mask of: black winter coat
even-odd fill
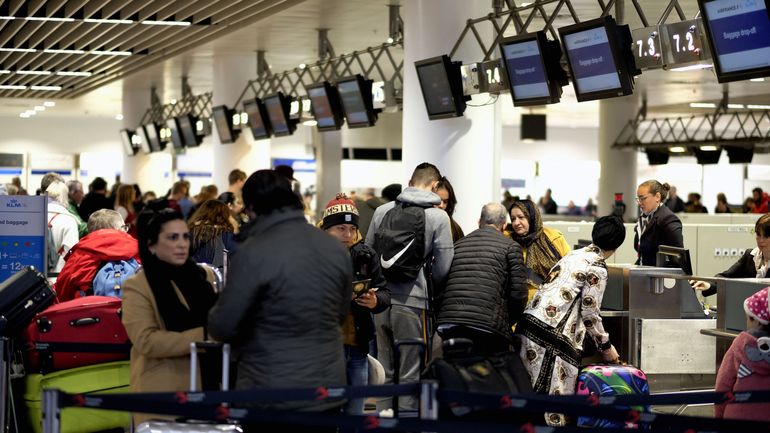
[[[527,287],[526,271],[521,246],[492,227],[487,226],[476,230],[455,243],[455,252],[445,290],[439,294],[437,317],[437,324],[469,325],[498,334],[510,340],[512,336],[511,326],[517,322],[526,305],[528,292]]]
[[[683,247],[682,224],[678,217],[666,206],[660,206],[654,213],[649,222],[640,239],[638,232],[639,226],[635,227],[634,247],[638,254],[638,258],[635,264],[642,264],[646,266],[656,266],[656,256],[660,245],[664,245],[678,247]]]
[[[376,288],[377,306],[372,310],[358,305],[355,301],[351,301],[351,312],[353,316],[356,335],[356,347],[365,354],[369,352],[369,341],[374,338],[375,330],[372,314],[378,314],[391,307],[390,292],[387,286],[374,250],[361,241],[350,248],[350,253],[353,264],[354,280],[372,279],[370,287]]]
[[[352,292],[351,256],[341,243],[322,231],[307,223],[302,210],[280,210],[254,220],[252,225],[244,228],[247,236],[230,266],[227,284],[209,314],[208,329],[210,336],[218,341],[231,342],[240,355],[236,389],[281,388],[299,388],[346,385],[346,376],[341,325],[347,316]],[[330,402],[302,402],[270,405],[275,408],[310,407],[314,410],[323,410],[341,404]]]

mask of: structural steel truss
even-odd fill
[[[571,0],[535,0],[531,3],[512,0],[504,0],[496,2],[495,11],[483,17],[468,20],[465,27],[450,53],[450,57],[453,57],[466,38],[472,35],[483,57],[483,61],[491,60],[498,42],[512,25],[516,34],[545,30],[549,33],[553,39],[558,39],[558,32],[554,25],[560,12],[566,10],[573,23],[579,23],[583,20],[598,18],[597,16],[580,16]],[[603,17],[615,11],[618,22],[623,23],[624,2],[615,0],[596,0],[601,13],[598,17]],[[668,19],[675,10],[681,22],[687,18],[678,0],[670,0],[657,24],[664,24]],[[630,0],[639,19],[644,27],[649,26],[649,22],[643,9],[640,0]],[[544,22],[543,28],[533,28],[535,22]],[[482,37],[487,34],[488,26],[492,26],[492,32],[491,36]]]
[[[728,145],[741,145],[746,146],[760,144],[770,144],[770,111],[751,111],[729,112],[719,110],[713,114],[695,115],[688,117],[678,117],[654,119],[638,119],[628,122],[613,146],[621,148],[627,147],[644,148],[667,148],[671,146]]]
[[[262,97],[279,91],[298,98],[305,95],[305,87],[314,84],[325,81],[335,81],[341,78],[357,74],[361,74],[370,79],[377,81],[391,82],[395,88],[403,88],[403,40],[399,39],[391,43],[385,43],[381,45],[364,49],[307,65],[303,68],[296,68],[275,74],[265,73],[255,79],[250,81],[233,107],[237,107],[245,97]]]

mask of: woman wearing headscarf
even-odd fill
[[[560,231],[544,227],[542,223],[541,216],[537,206],[529,199],[514,201],[509,210],[511,225],[506,233],[510,237],[522,247],[528,275],[528,300],[531,300],[540,285],[548,274],[551,268],[563,257],[570,252],[570,247]]]
[[[217,300],[213,285],[214,273],[197,265],[189,257],[190,235],[183,215],[178,211],[167,209],[156,213],[144,212],[138,217],[139,239],[139,252],[143,266],[142,270],[125,282],[123,289],[123,315],[122,320],[132,344],[130,363],[130,391],[135,392],[160,392],[183,391],[189,389],[190,367],[190,343],[205,340],[208,312]],[[138,423],[149,416],[136,413],[134,422]]]

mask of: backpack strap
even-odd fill
[[[52,230],[53,229],[52,222],[57,217],[62,214],[61,213],[55,212],[53,216],[49,219],[48,224],[48,228]],[[63,245],[59,247],[59,248],[56,252],[57,255],[60,256],[63,254],[64,250]]]

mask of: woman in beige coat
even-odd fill
[[[132,342],[130,388],[132,392],[164,392],[188,390],[190,373],[189,364],[190,342],[204,341],[208,311],[216,300],[212,272],[200,267],[189,259],[190,238],[189,231],[181,213],[169,209],[156,213],[144,213],[139,216],[139,250],[143,266],[142,270],[125,283],[123,298],[123,323]],[[137,414],[134,421],[138,423],[150,417],[144,414]]]

